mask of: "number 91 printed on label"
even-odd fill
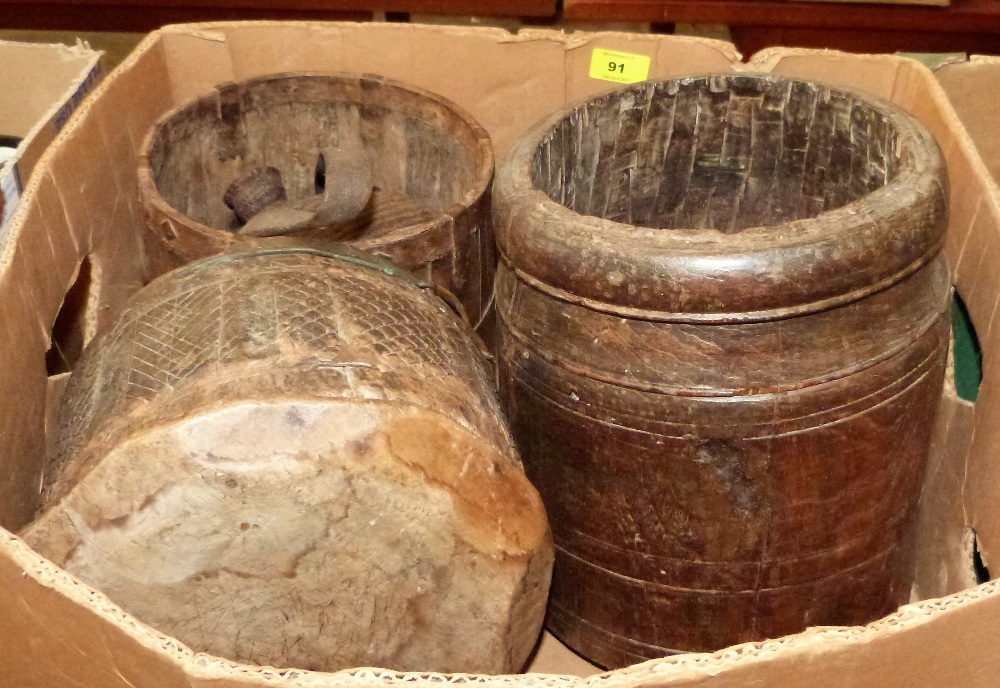
[[[643,55],[607,50],[598,48],[593,50],[589,75],[592,78],[627,84],[635,83],[645,80],[648,76],[650,64],[650,57]]]

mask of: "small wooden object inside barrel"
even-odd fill
[[[256,169],[271,167],[279,171],[289,204],[308,203],[314,196],[337,195],[338,185],[349,186],[362,171],[373,188],[369,201],[355,219],[296,232],[293,236],[305,240],[351,240],[358,248],[380,254],[458,296],[476,329],[490,329],[489,315],[496,258],[489,211],[494,160],[491,141],[486,131],[456,105],[434,94],[377,76],[281,74],[220,86],[210,94],[172,110],[155,124],[143,145],[138,168],[140,193],[147,222],[146,245],[152,277],[189,261],[220,253],[236,240],[242,224],[224,199],[231,184]],[[355,167],[341,164],[345,152],[362,151],[366,158]]]
[[[501,394],[529,473],[546,503],[558,550],[548,620],[551,631],[592,661],[612,668],[680,651],[705,651],[797,632],[808,626],[865,624],[894,610],[910,593],[908,546],[948,349],[949,272],[940,251],[947,222],[948,180],[940,150],[924,127],[891,104],[862,94],[771,76],[731,75],[638,84],[568,108],[537,127],[516,145],[496,178],[494,208],[501,258],[496,287]]]
[[[134,297],[113,327],[88,346],[66,393],[56,446],[45,476],[42,512],[20,535],[37,551],[99,590],[140,620],[200,651],[242,662],[328,671],[366,665],[409,671],[508,673],[521,669],[537,639],[544,613],[553,552],[542,501],[524,475],[498,406],[489,371],[471,332],[444,304],[395,270],[341,247],[334,252],[269,243],[256,250],[197,261],[157,279]]]

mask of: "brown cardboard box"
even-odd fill
[[[1000,83],[1000,56],[973,56],[966,61],[949,61],[937,68],[935,73],[949,97],[955,110],[985,163],[994,182],[993,189],[1000,180],[1000,93],[997,88]]]
[[[82,45],[73,46],[0,41],[0,135],[23,138],[15,158],[0,170],[0,204],[0,231],[13,213],[24,185],[44,151],[67,122],[70,116],[101,77],[100,54]]]
[[[0,686],[106,688],[123,687],[350,686],[458,682],[497,686],[644,686],[909,688],[997,686],[1000,674],[1000,583],[975,584],[972,566],[972,529],[987,565],[1000,545],[1000,467],[992,459],[1000,439],[1000,384],[990,356],[1000,345],[1000,326],[990,329],[1000,295],[1000,270],[992,270],[992,252],[1000,243],[1000,197],[937,81],[924,66],[903,58],[782,49],[769,50],[744,65],[732,45],[706,39],[608,33],[570,35],[526,29],[514,36],[500,29],[431,27],[402,24],[241,23],[174,26],[154,33],[96,89],[45,155],[12,222],[0,259],[0,348],[4,355],[0,389],[0,525],[0,616]],[[59,317],[87,333],[109,320],[143,280],[135,153],[151,123],[170,108],[219,83],[284,71],[379,73],[442,94],[466,108],[491,132],[500,159],[521,132],[561,105],[614,86],[587,76],[595,47],[649,56],[651,78],[750,68],[863,89],[896,102],[919,116],[937,137],[949,161],[953,207],[947,251],[981,337],[988,365],[979,401],[974,406],[947,393],[943,400],[924,497],[914,601],[889,617],[860,628],[814,628],[795,636],[703,654],[677,656],[582,680],[571,676],[595,671],[547,636],[526,677],[443,677],[361,669],[329,674],[246,666],[193,652],[121,611],[111,601],[33,553],[13,533],[30,519],[36,504],[44,448],[47,392],[57,400],[59,384],[47,384],[44,354],[65,293],[86,265],[87,293],[66,302]]]
[[[1000,524],[993,508],[1000,484],[996,470],[989,465],[990,449],[1000,442],[1000,429],[985,423],[985,418],[997,392],[986,381],[997,376],[991,357],[1000,344],[1000,321],[997,317],[996,285],[1000,282],[1000,269],[995,262],[995,252],[1000,246],[993,228],[1000,199],[1000,119],[997,114],[1000,109],[1000,56],[973,56],[967,61],[948,60],[935,72],[967,134],[963,142],[978,150],[977,169],[985,193],[971,211],[980,229],[969,236],[960,252],[962,259],[954,276],[958,291],[966,301],[983,351],[984,382],[983,391],[988,397],[981,396],[974,408],[967,409],[977,434],[970,441],[970,457],[976,457],[976,461],[969,461],[965,481],[968,491],[966,522],[979,534],[981,549],[989,542],[996,553]]]

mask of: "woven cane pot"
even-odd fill
[[[521,669],[541,629],[552,562],[551,540],[541,499],[526,478],[499,410],[489,371],[470,330],[439,300],[395,269],[341,247],[336,251],[270,246],[199,261],[162,276],[136,295],[113,327],[87,348],[66,394],[56,447],[45,476],[42,512],[21,534],[37,551],[96,588],[145,623],[199,651],[242,662],[328,671],[367,665],[407,671],[507,673]]]
[[[570,646],[600,665],[615,667],[680,651],[706,651],[800,631],[808,626],[865,624],[908,600],[911,573],[908,548],[948,346],[949,274],[940,250],[947,222],[948,183],[941,153],[920,124],[888,103],[857,93],[770,76],[730,75],[638,84],[567,108],[533,129],[511,152],[495,181],[494,206],[501,260],[496,283],[501,395],[529,474],[546,503],[558,549],[547,625]]]
[[[348,221],[298,232],[292,236],[305,240],[348,240],[358,248],[380,254],[457,295],[473,324],[489,329],[489,308],[496,257],[489,212],[494,159],[489,135],[469,115],[438,95],[376,76],[280,74],[220,86],[210,94],[171,111],[155,124],[143,144],[138,168],[140,196],[148,226],[146,246],[153,276],[193,260],[217,254],[239,239],[237,214],[225,202],[229,185],[256,170],[271,168],[279,173],[289,200],[302,200],[325,188],[353,183],[353,171],[320,162],[336,160],[338,150],[361,150],[374,191],[362,214]]]

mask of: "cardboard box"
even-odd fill
[[[1000,379],[990,357],[1000,344],[1000,326],[992,327],[1000,295],[1000,270],[992,269],[992,253],[1000,244],[1000,197],[937,81],[925,67],[906,58],[781,49],[768,50],[744,65],[732,45],[706,39],[609,33],[577,34],[396,24],[239,23],[173,26],[153,34],[96,89],[42,159],[10,227],[10,238],[0,255],[0,345],[5,356],[0,381],[0,513],[0,625],[0,686],[105,688],[124,687],[349,686],[454,682],[499,686],[672,686],[726,688],[751,686],[875,688],[984,687],[1000,683],[1000,655],[994,648],[1000,633],[1000,583],[976,584],[972,563],[974,540],[988,566],[1000,546],[1000,465],[992,459],[1000,440]],[[924,121],[940,142],[949,162],[953,207],[946,250],[981,337],[988,365],[979,400],[974,406],[949,393],[943,397],[922,507],[914,601],[894,614],[861,628],[814,628],[794,636],[703,654],[675,656],[587,679],[573,678],[596,671],[547,636],[526,677],[401,676],[374,668],[323,675],[301,670],[253,667],[195,653],[126,614],[105,597],[38,556],[12,534],[29,521],[35,510],[45,441],[46,408],[57,404],[62,376],[48,382],[44,354],[50,347],[53,329],[91,336],[144,281],[135,154],[151,123],[169,109],[221,83],[282,71],[377,73],[440,93],[465,107],[491,132],[500,159],[520,133],[562,105],[614,86],[589,77],[591,55],[598,48],[648,56],[651,78],[750,69],[858,88],[895,101]]]
[[[987,383],[988,376],[995,373],[992,357],[998,349],[1000,321],[995,293],[1000,277],[1000,269],[996,262],[996,252],[1000,245],[992,228],[1000,198],[1000,131],[998,126],[1000,107],[1000,56],[973,56],[967,61],[947,59],[935,72],[963,126],[964,142],[978,151],[977,168],[985,193],[973,211],[979,229],[967,239],[961,253],[964,259],[954,277],[959,292],[967,303],[982,351],[984,374],[983,390],[990,395],[986,400],[981,394],[973,410],[975,436],[971,441],[971,455],[977,458],[970,462],[965,481],[969,494],[967,520],[981,538],[990,538],[994,553],[997,549],[997,515],[993,506],[1000,489],[1000,480],[987,463],[990,449],[1000,442],[998,430],[984,423],[988,405],[996,393]],[[988,562],[989,555],[984,553],[984,562]]]
[[[36,44],[0,41],[0,135],[22,138],[14,159],[0,169],[0,234],[15,209],[24,186],[43,152],[67,122],[71,114],[101,78],[100,53],[81,45]]]
[[[945,90],[956,112],[983,160],[994,183],[994,190],[1000,178],[1000,95],[996,88],[1000,81],[1000,56],[972,56],[966,61],[947,60],[936,69],[935,73]]]

